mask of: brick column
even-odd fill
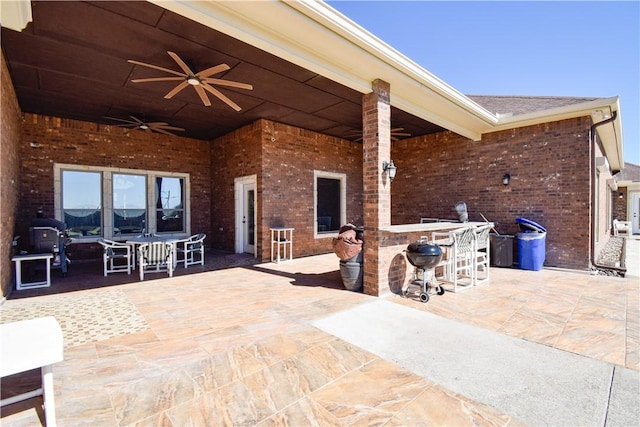
[[[375,80],[372,85],[372,92],[363,96],[363,219],[365,231],[364,272],[364,294],[378,296],[386,280],[386,272],[381,271],[380,248],[382,241],[379,229],[391,225],[390,192],[390,182],[386,174],[382,174],[382,163],[390,160],[390,84],[380,80]]]

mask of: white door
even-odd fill
[[[640,234],[640,226],[639,222],[640,216],[640,192],[631,192],[631,204],[632,202],[631,211],[632,234]]]
[[[256,226],[256,177],[253,176],[237,178],[235,183],[236,215],[236,236],[235,253],[246,253],[255,254]]]

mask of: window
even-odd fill
[[[56,218],[66,223],[70,237],[88,239],[102,237],[116,239],[147,232],[180,236],[189,235],[189,175],[185,174],[72,165],[55,164],[54,168],[55,178],[55,206]]]
[[[102,231],[102,208],[101,173],[97,172],[69,171],[63,171],[62,178],[62,217],[60,220],[65,223],[70,234],[76,237],[85,236],[100,236]]]
[[[115,235],[139,234],[146,230],[146,203],[147,199],[146,184],[146,177],[143,175],[124,174],[114,173],[112,178],[113,184],[113,223]]]
[[[319,171],[314,171],[315,198],[314,202],[315,210],[315,228],[316,236],[334,236],[346,221],[346,175]]]
[[[163,177],[156,177],[156,224],[158,232],[169,232],[184,231],[184,223],[183,194],[184,180],[179,178]]]

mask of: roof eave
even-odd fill
[[[614,122],[595,127],[612,170],[620,170],[624,167],[622,121],[620,114],[620,108],[619,97],[611,97],[609,98],[601,98],[571,105],[512,116],[499,115],[499,122],[487,132],[504,130],[586,116],[590,116],[594,123],[603,121],[603,117],[612,117],[614,110],[618,114]]]
[[[485,130],[498,122],[497,117],[401,54],[323,2],[311,0],[261,2],[259,8],[252,2],[223,2],[212,0],[195,2],[174,0],[149,0],[153,3],[231,36],[319,74],[364,94],[371,91],[372,82],[379,78],[391,84],[391,104],[396,107],[423,119],[471,139],[479,140]]]

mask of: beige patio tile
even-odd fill
[[[385,426],[440,426],[444,425],[457,426],[523,426],[526,425],[486,405],[480,404],[454,392],[449,391],[437,385],[428,388],[395,415],[391,419]]]

